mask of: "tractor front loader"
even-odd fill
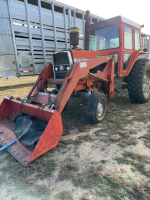
[[[107,87],[106,88],[110,88],[107,98],[114,96],[114,56],[110,55],[105,57],[81,61],[73,64],[71,68],[64,79],[55,79],[54,77],[52,64],[47,65],[38,78],[36,82],[25,100],[21,101],[13,98],[12,96],[8,97],[5,97],[0,107],[0,144],[6,148],[18,161],[24,165],[27,165],[27,163],[32,161],[49,150],[55,147],[58,143],[63,133],[63,128],[62,123],[61,114],[64,108],[73,92],[77,92],[81,90],[89,90],[94,91],[93,85],[95,81],[103,81]],[[36,145],[35,149],[30,149],[24,146],[18,139],[14,133],[15,129],[15,124],[14,120],[16,116],[21,113],[24,113],[32,117],[42,121],[47,122],[47,125],[37,144]],[[89,112],[89,116],[95,123],[102,120],[104,116],[104,108],[106,105],[105,95],[101,93],[100,94],[98,101],[101,101],[100,107],[100,111],[95,113],[97,115],[96,120]],[[48,84],[53,84],[62,85],[60,89],[57,94],[53,94],[50,92],[46,92]],[[97,74],[90,73],[91,69],[106,62],[108,62],[107,66],[104,71]],[[97,92],[100,92],[97,88]]]
[[[87,11],[86,15],[85,38],[85,45],[84,50],[77,48],[79,41],[79,29],[75,27],[70,29],[70,42],[73,47],[73,50],[65,50],[52,55],[53,64],[48,64],[39,76],[25,100],[15,99],[11,96],[5,98],[0,106],[0,144],[3,146],[0,151],[6,149],[19,161],[24,165],[28,165],[27,164],[57,145],[63,133],[63,129],[61,117],[61,113],[65,108],[70,97],[74,95],[79,97],[83,96],[88,99],[86,111],[89,121],[93,123],[98,123],[102,121],[106,112],[107,99],[111,98],[115,95],[115,91],[123,92],[128,90],[130,100],[135,103],[146,103],[150,98],[150,63],[148,57],[146,57],[148,49],[142,50],[141,25],[120,16],[105,20],[89,26],[89,12]],[[55,89],[49,92],[47,89],[50,84],[55,84]]]

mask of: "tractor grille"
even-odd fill
[[[71,52],[69,51],[65,52],[61,52],[53,55],[53,65],[54,77],[57,79],[64,79],[71,67],[73,63],[73,58],[72,60]],[[59,90],[61,86],[62,85],[57,85],[57,89]]]
[[[63,72],[58,73],[60,72],[56,73],[55,78],[58,79],[64,79],[68,72],[69,71],[65,72],[67,71]]]

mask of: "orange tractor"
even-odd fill
[[[69,99],[72,95],[81,96],[87,98],[87,116],[91,123],[98,123],[102,121],[106,112],[107,99],[114,97],[116,90],[122,92],[126,88],[128,89],[129,97],[132,102],[139,103],[146,103],[150,98],[150,65],[149,60],[141,57],[146,53],[147,49],[142,50],[141,29],[141,25],[120,16],[99,22],[95,24],[89,25],[89,13],[88,10],[86,14],[85,35],[85,50],[76,48],[79,42],[79,29],[75,27],[70,29],[70,42],[73,46],[73,50],[66,50],[53,54],[53,63],[46,66],[39,76],[25,100],[15,99],[11,96],[5,97],[0,106],[0,144],[3,146],[0,151],[6,149],[20,162],[25,165],[32,161],[57,145],[63,133],[61,114],[66,106]],[[55,84],[57,88],[49,92],[47,89],[49,84]],[[34,125],[31,127],[32,121]]]

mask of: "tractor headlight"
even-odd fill
[[[58,71],[58,67],[55,67],[55,71]]]
[[[67,68],[67,71],[71,70],[70,69],[69,65]]]

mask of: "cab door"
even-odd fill
[[[126,74],[130,60],[134,50],[134,36],[132,27],[125,24],[124,23],[123,30],[123,39],[124,43],[123,46],[124,44],[123,58],[122,73],[122,74]]]

